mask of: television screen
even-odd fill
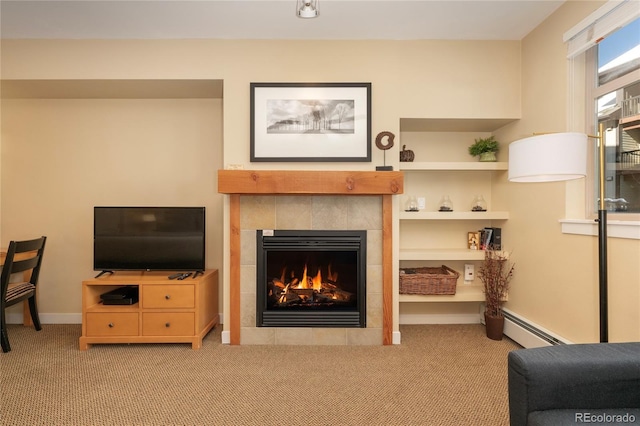
[[[94,270],[99,271],[130,270],[197,271],[203,271],[205,267],[205,207],[94,207]]]

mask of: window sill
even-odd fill
[[[640,240],[640,221],[631,221],[607,220],[607,236],[611,238],[623,238]],[[579,219],[562,219],[560,222],[562,226],[562,233],[567,234],[590,235],[597,236],[598,232],[597,222],[593,220]]]

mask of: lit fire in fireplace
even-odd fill
[[[354,294],[344,290],[338,285],[338,274],[332,271],[331,264],[327,269],[324,279],[320,267],[314,276],[308,275],[308,268],[306,264],[301,277],[297,277],[293,269],[288,273],[287,268],[284,268],[280,277],[271,280],[268,295],[271,301],[275,301],[275,306],[315,306],[341,304],[346,304],[352,302]]]

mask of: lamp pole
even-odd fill
[[[606,163],[605,152],[606,147],[604,129],[604,123],[599,123],[599,158],[598,162],[599,176],[599,196],[598,225],[599,268],[599,316],[600,342],[604,343],[608,342],[608,278],[607,245],[607,213],[605,199],[605,167]]]

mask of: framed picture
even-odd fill
[[[371,83],[250,83],[250,152],[251,162],[371,162]]]
[[[468,240],[467,245],[468,249],[477,250],[481,249],[480,248],[481,243],[480,238],[481,237],[480,232],[468,232]]]

